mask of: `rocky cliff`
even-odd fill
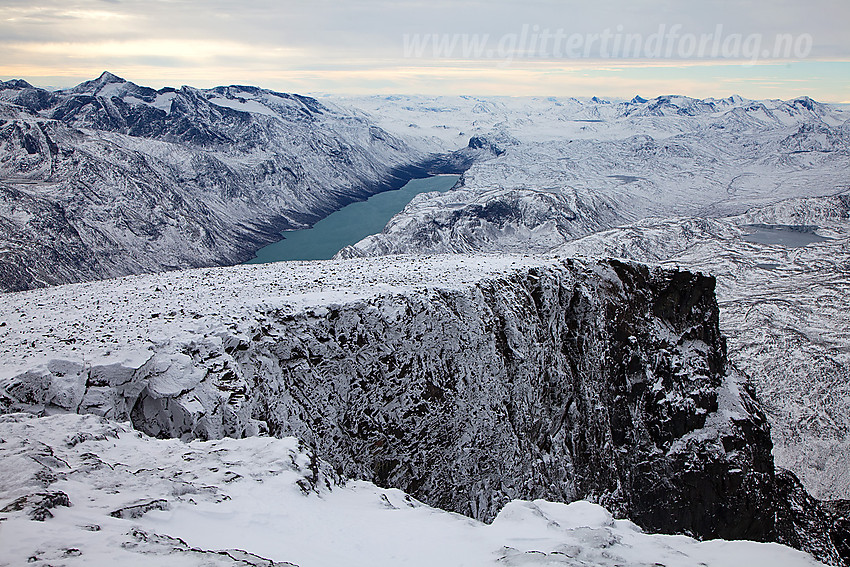
[[[11,410],[84,412],[125,420],[150,435],[188,439],[257,434],[294,435],[307,442],[341,474],[399,488],[432,505],[489,521],[511,499],[593,500],[649,529],[711,537],[790,541],[828,561],[840,561],[818,503],[794,517],[774,471],[768,427],[746,384],[727,362],[711,277],[612,261],[557,260],[515,256],[452,256],[253,266],[132,278],[15,294],[5,303],[0,337],[8,354],[25,344],[25,355],[8,356],[2,380],[4,406]],[[793,478],[785,494],[801,491]]]

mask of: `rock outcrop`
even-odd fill
[[[207,273],[199,280],[186,273],[95,284],[70,290],[81,301],[88,294],[123,298],[131,318],[157,320],[145,331],[155,337],[161,329],[184,329],[168,341],[136,342],[141,354],[137,364],[55,361],[3,379],[7,408],[35,411],[73,410],[131,420],[136,428],[153,436],[191,438],[238,437],[264,432],[301,438],[342,474],[401,489],[430,504],[490,521],[504,504],[513,499],[593,500],[649,529],[701,537],[776,541],[790,525],[826,524],[817,505],[804,514],[805,522],[776,523],[776,517],[790,506],[777,487],[768,425],[743,378],[728,365],[711,277],[620,262],[474,256],[443,258],[399,258],[254,267]],[[795,541],[825,559],[837,557],[827,528]],[[156,303],[140,301],[154,285],[182,313],[160,314]],[[107,307],[94,315],[93,325],[104,319],[139,330],[142,325],[121,319],[121,310]],[[46,310],[61,297],[62,287],[37,297]],[[95,353],[99,340],[76,336],[76,345]],[[237,298],[257,298],[248,308]]]

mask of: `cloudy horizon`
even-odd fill
[[[278,90],[309,93],[364,94],[377,93],[631,97],[676,94],[704,97],[737,94],[750,98],[791,98],[805,94],[827,102],[850,102],[850,39],[843,30],[850,16],[850,3],[839,0],[818,0],[809,3],[711,0],[694,6],[669,0],[601,1],[594,4],[540,0],[518,4],[504,0],[452,2],[366,0],[297,2],[262,0],[237,5],[221,0],[73,0],[0,0],[0,38],[5,56],[0,68],[0,79],[21,78],[39,86],[61,89],[95,77],[105,70],[140,84],[156,87],[187,85],[209,87],[224,84],[250,84]]]

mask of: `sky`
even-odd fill
[[[702,97],[738,94],[750,98],[792,98],[803,94],[825,102],[850,102],[850,0],[480,0],[255,0],[0,0],[0,79],[21,78],[41,87],[62,88],[93,78],[106,70],[139,84],[155,87],[190,85],[202,88],[230,84],[249,84],[287,92],[357,94],[377,93],[572,96],[601,96],[611,98],[681,94]]]

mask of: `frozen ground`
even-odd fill
[[[0,565],[251,565],[294,564],[302,566],[471,566],[504,565],[627,566],[660,565],[675,567],[765,564],[781,567],[820,565],[807,555],[776,544],[716,541],[699,542],[684,536],[647,535],[627,520],[615,520],[603,508],[583,501],[567,505],[541,501],[515,501],[506,506],[491,526],[426,506],[396,490],[385,490],[364,482],[341,483],[295,439],[252,438],[187,443],[147,438],[123,425],[92,416],[62,415],[41,418],[22,414],[0,415],[0,502],[5,506],[0,513]]]

